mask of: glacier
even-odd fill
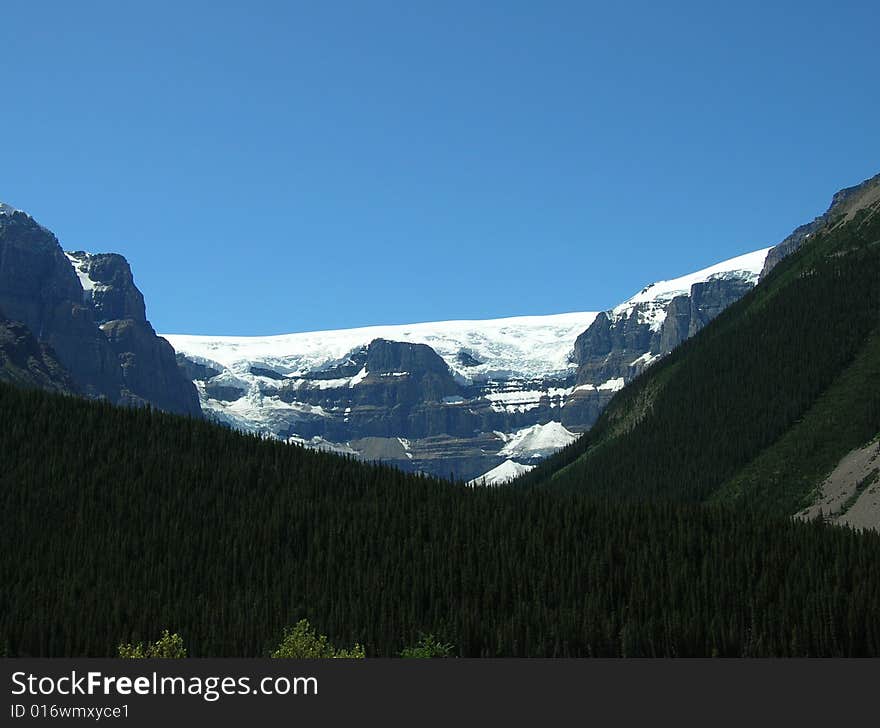
[[[252,337],[164,334],[197,387],[203,411],[211,418],[233,427],[303,445],[370,459],[385,459],[403,468],[470,481],[485,479],[495,482],[567,445],[592,425],[602,408],[633,377],[667,353],[657,347],[669,309],[699,290],[701,312],[713,285],[730,281],[737,285],[734,298],[758,282],[769,247],[730,259],[673,280],[654,282],[612,309],[534,316],[397,324]],[[626,346],[611,343],[607,354],[590,343],[589,333],[598,325],[625,335]]]

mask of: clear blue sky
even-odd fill
[[[56,232],[66,248],[121,252],[130,259],[156,329],[168,333],[260,334],[383,323],[589,310],[610,307],[654,279],[674,276],[774,242],[825,209],[833,191],[880,172],[880,86],[877,55],[880,6],[875,2],[757,3],[426,2],[49,2],[6,0],[0,26],[2,164],[0,168],[0,199],[25,209]]]

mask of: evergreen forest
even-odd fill
[[[510,487],[475,488],[232,431],[202,420],[1,384],[0,389],[0,510],[0,651],[9,656],[111,656],[171,630],[190,656],[270,656],[305,619],[334,645],[354,645],[369,658],[425,651],[425,635],[446,654],[463,657],[880,656],[880,534],[790,518],[815,495],[816,483],[843,454],[880,434],[880,216],[863,212],[834,224],[776,267],[756,289],[617,395],[593,430]]]

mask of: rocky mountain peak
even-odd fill
[[[141,405],[148,404],[170,411],[198,415],[200,411],[195,387],[178,368],[171,345],[156,335],[146,318],[143,297],[136,287],[127,261],[121,256],[113,254],[64,253],[55,235],[22,211],[3,205],[0,217],[0,306],[8,320],[25,326],[40,344],[48,346],[81,393],[122,404]]]

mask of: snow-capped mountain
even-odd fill
[[[384,459],[405,468],[468,479],[495,471],[507,462],[525,467],[567,444],[594,422],[602,408],[627,381],[683,340],[756,284],[768,249],[738,257],[674,280],[654,283],[612,310],[486,320],[434,322],[258,337],[225,337],[165,335],[178,352],[179,362],[196,384],[204,413],[233,427],[370,459]],[[513,471],[510,464],[492,475],[493,483]]]
[[[753,286],[757,283],[770,248],[765,248],[714,265],[704,269],[672,280],[655,282],[647,286],[629,299],[612,309],[610,319],[616,321],[636,316],[638,323],[646,323],[652,331],[660,331],[666,319],[669,305],[673,299],[683,296],[689,296],[693,286],[713,281],[732,281]]]

